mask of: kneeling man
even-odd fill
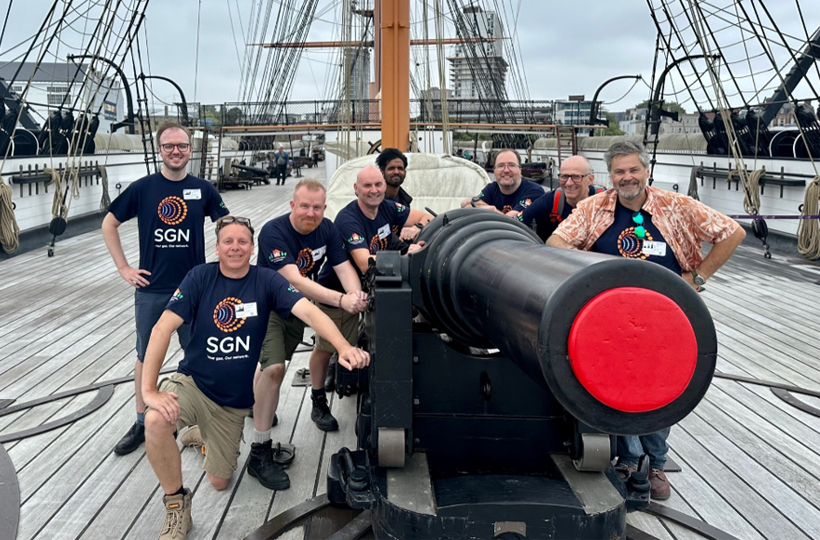
[[[196,266],[191,270],[179,286],[153,330],[146,353],[142,383],[143,396],[149,408],[145,417],[147,454],[165,495],[166,519],[159,540],[184,540],[191,527],[191,492],[183,487],[180,453],[174,438],[174,431],[197,424],[208,450],[203,464],[210,482],[218,491],[226,488],[237,465],[245,418],[254,401],[253,380],[270,312],[285,318],[293,314],[312,327],[318,335],[333,343],[339,352],[339,362],[348,369],[366,366],[369,362],[369,354],[349,345],[331,320],[307,300],[280,275],[272,270],[249,265],[254,247],[253,230],[247,218],[227,216],[218,220],[216,252],[220,262]],[[176,374],[157,385],[158,374],[173,332],[184,323],[191,324],[192,336]]]

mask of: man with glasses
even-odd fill
[[[559,188],[542,196],[520,212],[513,211],[509,215],[517,218],[529,227],[535,221],[537,234],[544,242],[554,232],[560,222],[567,218],[581,200],[604,191],[604,187],[593,185],[594,177],[587,160],[580,156],[572,156],[562,162],[559,177]]]
[[[101,227],[104,241],[123,280],[135,289],[136,350],[137,356],[134,372],[137,421],[115,447],[114,452],[119,455],[125,455],[137,449],[144,440],[144,402],[141,390],[143,362],[151,331],[164,309],[168,299],[191,268],[205,261],[204,219],[209,216],[213,221],[229,213],[213,184],[186,173],[186,168],[192,153],[190,133],[178,123],[165,123],[159,127],[156,135],[163,164],[161,171],[133,182],[111,204]],[[118,230],[120,225],[134,217],[138,218],[140,262],[137,268],[130,266],[125,256]],[[190,337],[190,327],[184,324],[177,332],[181,347],[185,347]]]
[[[686,196],[647,186],[649,175],[649,157],[642,146],[629,142],[619,142],[612,145],[604,155],[613,188],[600,195],[581,201],[576,208],[558,227],[545,244],[562,248],[579,249],[650,261],[660,264],[679,275],[697,291],[726,262],[746,235],[735,221],[699,202]],[[670,485],[663,471],[668,450],[667,439],[671,428],[640,437],[618,437],[619,474],[625,478],[636,469],[638,460],[643,453],[649,455],[651,497],[660,500],[667,499],[671,493]],[[703,257],[702,242],[713,244],[709,254]]]
[[[462,208],[470,206],[491,210],[498,213],[507,215],[514,211],[519,212],[544,195],[544,190],[538,184],[523,178],[521,172],[520,158],[516,150],[504,149],[497,152],[494,168],[495,181],[487,185],[477,197],[465,199],[461,204]]]
[[[254,401],[253,379],[270,315],[275,312],[281,318],[298,317],[339,350],[339,362],[348,369],[365,367],[369,362],[369,354],[349,345],[330,319],[306,299],[275,270],[249,264],[254,250],[253,229],[249,219],[227,215],[217,222],[216,263],[198,265],[189,272],[179,285],[153,329],[146,353],[142,392],[148,407],[146,414],[147,455],[162,488],[166,517],[159,540],[184,540],[191,527],[191,491],[183,486],[180,454],[173,432],[197,424],[207,449],[203,466],[209,481],[216,490],[226,489],[236,468],[247,414]],[[186,322],[194,330],[177,372],[157,385],[158,376],[173,332]],[[271,448],[251,445],[251,460],[270,460]],[[284,476],[275,489],[287,489],[291,484],[282,470]],[[248,473],[254,476],[258,473],[249,466]]]

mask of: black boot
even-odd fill
[[[144,425],[137,422],[135,422],[126,434],[116,445],[114,451],[118,455],[126,455],[136,450],[145,440],[144,429]]]
[[[272,442],[269,440],[263,443],[251,443],[251,454],[248,466],[248,473],[253,477],[257,478],[262,485],[267,488],[273,490],[284,490],[290,488],[290,481],[288,476],[281,466],[274,462],[272,456]]]
[[[318,396],[311,395],[312,407],[311,418],[320,430],[327,432],[338,430],[338,423],[331,413],[328,404],[326,395],[323,393]]]

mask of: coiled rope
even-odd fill
[[[797,241],[798,251],[806,258],[812,260],[816,260],[820,258],[820,220],[814,219],[801,219],[798,224],[797,237]],[[801,216],[815,216],[820,214],[820,175],[816,175],[807,187],[805,194]]]
[[[687,195],[693,199],[699,201],[698,186],[698,177],[703,170],[703,166],[693,166],[690,172],[689,186],[687,191]]]
[[[0,242],[4,251],[10,254],[16,252],[19,247],[19,228],[15,216],[12,203],[12,190],[10,186],[5,183],[0,175]]]
[[[107,172],[106,166],[102,165],[98,165],[99,172],[101,179],[102,195],[100,205],[100,210],[106,210],[111,203],[109,192],[109,188]]]

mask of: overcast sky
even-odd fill
[[[640,0],[497,0],[514,14],[518,9],[519,19],[513,40],[522,61],[530,99],[564,99],[570,94],[585,94],[588,100],[603,81],[617,75],[642,74],[647,81],[651,78],[656,33],[646,1]],[[182,86],[189,101],[219,103],[238,100],[240,93],[240,61],[245,53],[243,34],[247,31],[251,0],[150,0],[145,25],[148,38],[148,50],[143,52],[144,70],[154,74],[170,77]],[[337,62],[337,52],[314,49],[304,51],[290,96],[291,100],[327,99],[329,64]],[[5,15],[9,1],[13,1],[9,26],[2,43],[3,50],[34,33],[53,0],[0,0],[0,15]],[[339,38],[338,13],[341,0],[320,0],[316,18],[311,27],[309,41]],[[639,82],[624,100],[609,106],[609,110],[623,110],[647,98],[650,92],[645,84]],[[612,102],[622,97],[633,84],[626,79],[612,84],[600,95],[603,102]],[[820,1],[802,2],[810,34],[820,23]],[[159,100],[178,101],[175,91],[166,83],[155,81],[152,88]],[[772,11],[788,5],[794,11],[794,2],[781,1],[773,3]],[[200,13],[199,34],[197,30],[198,9]],[[279,0],[274,0],[274,12]]]

